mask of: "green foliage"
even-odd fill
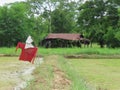
[[[30,21],[33,23],[30,23],[34,25],[31,27],[32,29],[30,34],[33,38],[35,45],[38,46],[41,40],[46,36],[48,32],[47,31],[46,23],[43,22],[42,20],[43,20],[41,16],[37,17],[32,19],[34,20]]]
[[[115,38],[120,41],[120,31],[119,31],[117,32],[116,33]]]
[[[109,42],[110,38],[106,36],[110,36],[109,31],[108,29],[110,25],[113,29],[118,28],[119,19],[119,15],[118,8],[116,8],[116,4],[113,2],[112,2],[109,0],[103,1],[105,0],[93,0],[89,1],[86,1],[84,4],[80,5],[79,10],[78,24],[83,28],[83,31],[82,32],[86,33],[89,38],[92,38],[93,41],[97,41],[100,45],[102,47],[103,47],[105,43],[105,39],[104,36],[106,37]],[[118,47],[119,46],[117,42],[117,40],[110,42],[113,44],[114,41],[114,44],[115,42],[114,47]],[[114,33],[114,30],[112,30],[112,33]],[[115,38],[112,36],[111,36],[111,37]],[[107,35],[108,33],[109,35]],[[113,38],[112,40],[114,40]]]
[[[17,3],[10,4],[9,8],[8,6],[1,7],[0,10],[1,14],[0,12],[0,39],[1,43],[0,41],[0,46],[5,46],[9,47],[14,46],[20,41],[24,43],[28,35],[31,35],[33,37],[35,45],[38,45],[41,39],[45,37],[47,32],[45,31],[46,29],[46,23],[43,22],[43,18],[42,20],[41,17],[36,17],[28,15],[28,11],[29,7],[28,8],[28,3],[23,2]]]
[[[119,47],[119,45],[118,41],[120,40],[119,37],[120,18],[120,14],[119,1],[117,0],[90,0],[83,3],[80,3],[84,0],[77,1],[67,0],[28,0],[25,2],[20,2],[14,3],[0,7],[0,46],[6,46],[10,47],[11,46],[15,46],[19,41],[24,42],[29,34],[33,37],[35,45],[38,46],[42,40],[46,37],[48,33],[78,33],[82,34],[93,42],[97,42],[102,48],[106,45],[109,47]],[[111,27],[111,31],[109,27]],[[112,39],[110,38],[113,37]]]
[[[72,27],[72,23],[69,21],[72,21],[72,17],[71,19],[70,14],[67,10],[61,10],[57,9],[51,13],[53,14],[52,17],[52,21],[53,29],[52,27],[53,32],[58,33],[69,33],[71,31]]]
[[[1,13],[0,14],[0,29],[1,33],[0,38],[1,43],[0,46],[10,46],[8,47],[15,45],[18,41],[22,41],[25,40],[26,34],[27,36],[27,31],[25,29],[27,16],[24,14],[26,12],[25,8],[25,4],[23,3],[16,3],[14,4],[9,7],[5,6],[0,9],[0,12],[3,12]]]
[[[119,47],[120,46],[119,37],[118,33],[119,35],[119,30],[118,29],[114,29],[110,27],[109,26],[107,34],[104,36],[106,41],[107,46],[110,47],[114,47],[112,48]]]

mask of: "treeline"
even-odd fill
[[[114,48],[115,47],[120,47],[120,4],[119,0],[91,0],[84,2],[84,0],[28,0],[25,2],[18,2],[5,5],[0,7],[0,46],[8,46],[6,47],[16,46],[17,42],[22,41],[20,42],[25,42],[26,39],[29,34],[33,37],[35,45],[40,45],[41,40],[49,33],[78,33],[82,34],[93,42],[97,42],[100,46],[100,47],[104,47],[104,44],[105,46]]]

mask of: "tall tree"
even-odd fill
[[[27,1],[29,4],[31,8],[30,9],[30,14],[34,16],[38,16],[43,14],[44,21],[45,20],[49,23],[45,23],[48,25],[48,32],[51,32],[51,13],[53,9],[54,9],[57,4],[57,0],[27,0]]]
[[[25,26],[26,28],[26,23],[27,15],[24,13],[26,13],[25,6],[26,6],[25,3],[16,3],[12,4],[8,6],[4,6],[0,8],[0,13],[1,11],[0,16],[0,30],[2,35],[0,36],[1,46],[11,46],[15,45],[18,41],[22,41],[25,40],[25,39],[27,32],[25,29],[26,29]]]
[[[61,28],[68,27],[69,26],[65,26],[65,25],[70,25],[69,27],[71,27],[72,25],[72,28],[70,29],[74,29],[76,24],[76,22],[75,24],[76,18],[75,20],[76,16],[75,17],[77,2],[72,0],[28,0],[29,4],[30,2],[31,8],[32,9],[30,9],[33,15],[42,15],[42,16],[46,22],[46,24],[48,27],[48,32],[50,33],[55,31],[56,32],[58,31],[52,30],[59,27],[55,27],[57,26],[53,24],[55,23],[56,24],[54,21],[55,21],[56,17],[58,17],[59,16],[61,12],[61,15],[62,15],[66,16],[64,17],[63,18],[66,20],[60,19],[62,20],[58,22],[61,22],[61,24],[66,22],[66,24],[65,23],[64,27],[63,26],[58,28]],[[59,12],[58,15],[58,16],[57,15],[56,11],[57,12]],[[72,31],[68,28],[70,33],[70,31]],[[59,19],[62,18],[62,16],[61,18],[60,16]],[[71,20],[71,22],[68,21]],[[60,32],[62,32],[61,30]]]
[[[65,1],[67,2],[64,1],[64,5],[62,1],[61,1],[57,8],[52,12],[52,19],[51,17],[52,23],[52,28],[53,32],[58,33],[68,33],[72,32],[72,31],[75,27],[76,23],[74,22],[76,21],[75,14],[76,13],[75,10],[77,8],[74,7],[76,3],[74,2],[69,2]]]
[[[107,30],[110,25],[113,27],[115,27],[117,24],[119,19],[117,9],[115,5],[108,0],[104,1],[106,0],[89,0],[91,1],[87,1],[79,7],[80,14],[78,18],[78,22],[79,26],[85,29],[87,31],[83,31],[88,33],[86,34],[88,34],[90,38],[94,36],[96,38],[93,38],[94,42],[96,40],[100,45],[102,48],[105,42],[104,37],[104,36],[107,32],[109,30]]]

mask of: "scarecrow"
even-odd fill
[[[19,60],[26,61],[30,61],[28,62],[34,63],[34,59],[35,59],[38,48],[33,45],[32,44],[33,40],[32,40],[31,36],[27,36],[29,37],[27,38],[26,43],[18,42],[17,46],[16,47],[16,52],[19,47],[21,49],[21,53],[19,57]]]

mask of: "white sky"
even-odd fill
[[[19,1],[26,1],[24,0],[0,0],[0,6],[1,6],[5,4],[11,3]]]
[[[0,0],[0,6],[5,5],[3,4],[13,3],[19,1],[27,1],[25,0]],[[77,1],[79,0],[75,0]],[[85,1],[87,0],[83,0]]]

